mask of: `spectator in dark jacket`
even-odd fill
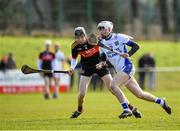
[[[155,60],[152,54],[151,53],[147,53],[145,54],[141,57],[140,58],[138,62],[139,72],[139,83],[141,88],[144,89],[145,87],[145,77],[149,78],[147,80],[147,87],[152,90],[153,89],[155,88],[155,71],[154,73],[155,65]]]
[[[8,54],[7,63],[7,68],[10,69],[16,69],[16,63],[14,59],[13,58],[13,54],[11,52]]]
[[[3,56],[0,62],[0,70],[4,72],[8,69],[7,66],[7,59],[8,61],[7,56]]]

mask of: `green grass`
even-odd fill
[[[64,53],[66,57],[69,57],[71,50],[71,48],[70,48],[73,41],[73,39],[69,38],[57,39],[59,38],[54,38],[36,37],[4,37],[0,36],[0,49],[1,47],[0,57],[6,55],[10,52],[11,52],[14,54],[14,58],[17,64],[18,68],[25,64],[32,65],[30,66],[36,67],[36,65],[39,53],[44,50],[44,41],[48,39],[51,39],[53,43],[55,42],[59,42],[60,47]],[[53,48],[50,49],[53,51]]]
[[[175,91],[161,91],[153,92],[153,94],[160,96],[164,96],[168,99],[168,103],[172,106],[173,111],[171,115],[166,114],[163,110],[159,105],[141,100],[136,98],[125,89],[125,93],[132,103],[137,106],[143,115],[143,119],[137,119],[133,117],[121,120],[117,117],[122,111],[121,107],[118,103],[114,96],[112,96],[109,92],[105,91],[101,92],[88,92],[86,98],[84,106],[84,113],[77,119],[69,119],[71,113],[75,110],[77,101],[76,99],[77,93],[72,93],[60,94],[60,99],[56,100],[44,100],[41,94],[32,94],[10,95],[0,95],[0,102],[1,106],[0,111],[0,130],[8,130],[15,129],[19,130],[21,129],[25,130],[32,129],[47,129],[70,130],[74,129],[79,130],[115,130],[143,130],[148,129],[153,130],[155,129],[162,130],[180,129],[179,122],[180,124],[180,109],[179,102],[180,96],[179,92]]]
[[[73,120],[69,119],[69,117],[76,107],[77,100],[77,95],[73,90],[73,92],[59,95],[61,99],[45,101],[40,94],[0,95],[0,129],[4,130],[19,129],[65,129],[70,130],[75,129],[79,130],[88,129],[92,129],[121,130],[126,129],[130,130],[155,129],[179,129],[180,117],[180,110],[179,101],[180,97],[179,78],[179,73],[175,72],[170,72],[166,73],[158,73],[157,75],[156,90],[152,93],[158,96],[163,96],[167,97],[169,102],[173,109],[173,114],[169,116],[158,105],[137,99],[131,94],[125,90],[125,92],[132,103],[136,105],[140,109],[143,114],[143,118],[141,119],[130,118],[121,120],[116,117],[121,113],[122,110],[116,99],[108,91],[100,92],[88,92],[85,103],[85,111],[80,118]],[[43,50],[45,40],[52,38],[39,37],[34,38],[32,37],[4,37],[0,36],[0,58],[9,52],[13,52],[18,68],[20,68],[23,64],[27,64],[36,67],[36,62],[39,52]],[[175,43],[166,41],[139,41],[140,49],[132,58],[136,66],[137,64],[137,60],[144,52],[152,52],[156,58],[157,66],[180,66],[180,62],[179,58],[180,54],[180,43]],[[73,41],[73,38],[53,38],[52,37],[53,42],[58,41],[66,57],[70,56],[71,51],[70,47]]]
[[[137,42],[140,43],[140,50],[133,56],[134,60],[134,63],[138,64],[137,63],[137,59],[143,54],[147,52],[151,52],[154,56],[155,57],[157,66],[180,66],[179,55],[180,57],[180,42],[164,41],[141,41]]]
[[[71,45],[73,42],[73,38],[59,38],[31,37],[18,37],[0,36],[0,58],[10,52],[13,52],[18,68],[20,68],[23,64],[27,64],[36,67],[36,62],[40,51],[43,51],[44,47],[44,42],[46,39],[50,39],[54,42],[58,41],[60,43],[61,49],[65,54],[66,58],[67,57],[71,55]],[[157,66],[180,66],[180,62],[179,58],[180,54],[180,42],[175,43],[170,41],[138,41],[139,44],[141,48],[140,49],[132,58],[133,61],[136,66],[137,64],[137,60],[142,54],[147,52],[151,52],[154,54],[157,64]]]

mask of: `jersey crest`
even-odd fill
[[[118,43],[120,42],[116,41],[113,43],[117,46],[120,44]]]

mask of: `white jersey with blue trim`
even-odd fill
[[[130,40],[128,36],[121,34],[112,33],[112,36],[108,39],[102,39],[101,43],[102,42],[105,45],[110,47],[114,50],[116,50],[120,52],[121,53],[127,53],[128,51],[126,45],[126,43]],[[126,67],[124,66],[131,65],[133,66],[132,62],[127,58],[124,58],[115,53],[112,52],[106,49],[102,48],[101,47],[101,51],[105,53],[106,55],[106,56],[110,62],[114,67],[116,71],[117,72],[121,71]]]

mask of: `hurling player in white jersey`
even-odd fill
[[[122,34],[113,33],[113,23],[109,21],[103,21],[99,23],[97,27],[99,31],[100,38],[99,43],[103,44],[110,47],[111,48],[120,52],[122,54],[120,55],[116,54],[108,50],[101,48],[102,54],[104,53],[104,55],[110,62],[114,67],[116,72],[115,76],[114,76],[112,81],[110,85],[111,87],[111,89],[119,87],[121,88],[124,85],[137,97],[144,100],[156,103],[161,105],[165,111],[169,114],[171,114],[171,109],[166,102],[165,99],[159,98],[149,93],[142,90],[139,86],[139,85],[133,76],[135,72],[134,66],[129,57],[133,55],[139,48],[139,47],[135,42],[130,39],[132,37]],[[131,48],[128,52],[127,46],[130,46]]]
[[[59,44],[57,43],[55,43],[54,48],[55,58],[53,64],[53,69],[56,70],[63,70],[64,68],[64,62],[65,58],[64,57],[64,53],[59,50]],[[54,87],[55,85],[54,91],[53,98],[58,98],[59,86],[60,79],[61,77],[61,73],[55,73],[54,76],[55,83]]]

